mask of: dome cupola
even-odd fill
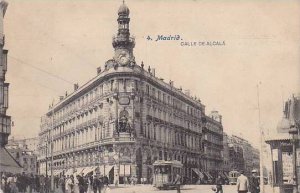
[[[119,15],[127,15],[128,16],[130,12],[129,9],[124,2],[123,0],[123,4],[119,7],[118,14]]]

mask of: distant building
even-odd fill
[[[241,144],[240,141],[244,139],[241,138],[236,136],[230,136],[228,139],[229,143],[228,144],[229,150],[229,154],[230,166],[231,170],[236,170],[238,171],[245,170],[245,163],[244,152]]]
[[[37,149],[38,151],[38,143],[39,141],[37,137],[32,138],[16,139],[13,137],[12,138],[8,140],[8,144],[7,144],[10,148],[14,146],[15,147],[17,147],[29,150],[33,152],[35,154],[36,154],[38,153]]]
[[[227,171],[235,170],[239,171],[243,170],[244,171],[246,175],[251,175],[251,171],[254,169],[259,170],[260,157],[259,156],[259,150],[255,148],[246,140],[241,137],[239,137],[235,135],[229,136],[226,134],[224,134],[224,139],[228,141],[224,144],[224,154],[223,152],[224,158],[224,168],[225,166]],[[227,165],[227,160],[229,161]]]
[[[223,169],[224,173],[226,173],[225,175],[229,173],[232,169],[230,167],[230,162],[229,149],[229,145],[228,136],[224,131],[223,134]]]
[[[6,148],[8,151],[21,166],[23,167],[22,172],[26,173],[27,174],[37,174],[37,144],[38,140],[37,138],[19,139],[15,139],[13,138],[8,140],[8,145],[7,143]]]
[[[33,153],[33,151],[19,147],[15,147],[17,148],[7,148],[8,151],[14,158],[22,167],[23,168],[22,171],[23,172],[26,174],[37,174],[37,155]]]
[[[210,115],[206,117],[205,122],[203,129],[203,140],[202,140],[204,152],[203,161],[203,168],[204,174],[205,174],[209,177],[211,177],[216,178],[219,173],[223,173],[223,158],[222,154],[223,150],[223,135],[222,116],[217,112],[219,111],[212,111]]]

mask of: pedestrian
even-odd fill
[[[11,175],[8,179],[9,187],[11,188],[9,188],[11,193],[18,193],[17,182],[17,175]]]
[[[84,180],[82,176],[78,175],[77,174],[78,185],[79,193],[84,193],[84,189],[85,185],[84,184]]]
[[[65,180],[65,187],[66,193],[70,193],[71,191],[71,179],[68,174]]]
[[[59,184],[61,188],[62,192],[63,193],[67,192],[66,191],[66,189],[65,185],[66,187],[65,177],[66,176],[62,175],[59,180]]]
[[[106,187],[108,187],[109,183],[109,179],[106,174],[103,178],[103,182]]]
[[[101,184],[100,179],[98,175],[95,175],[93,178],[93,189],[94,193],[97,193],[98,190],[98,193],[101,193]]]
[[[180,193],[181,177],[179,174],[176,174],[176,176],[173,183],[176,187],[177,191],[177,193]]]
[[[84,176],[83,172],[82,175],[81,175],[83,179],[84,185],[84,192],[87,193],[88,192],[89,182],[88,177],[86,176]]]
[[[259,193],[260,191],[259,180],[257,176],[257,170],[252,170],[252,175],[249,180],[249,191],[252,193]]]
[[[1,184],[1,190],[3,190],[3,192],[8,192],[8,187],[7,183],[8,185],[7,180],[7,175],[4,174],[6,173],[3,173],[1,179],[2,179]]]
[[[248,178],[244,175],[244,171],[242,171],[241,170],[240,175],[237,179],[237,189],[238,193],[247,193],[249,189],[249,183]]]
[[[223,180],[221,176],[219,174],[216,180],[216,193],[223,193],[222,184],[223,186]]]
[[[44,175],[41,175],[39,180],[40,184],[39,182],[40,186],[39,189],[40,193],[45,193],[45,179]]]
[[[70,187],[70,191],[71,193],[75,193],[75,180],[73,175],[71,175],[70,180],[70,185],[69,183]]]
[[[79,193],[79,186],[78,175],[74,176],[73,180],[74,178],[74,189],[73,187],[74,193]]]
[[[35,182],[35,192],[40,192],[40,176],[36,175],[34,180]]]
[[[92,193],[93,191],[93,177],[92,173],[89,177],[88,175],[88,188],[87,193]]]
[[[29,182],[28,180],[29,187],[29,193],[32,193],[34,190],[35,183],[33,174],[32,173],[29,177],[28,175],[28,178]]]

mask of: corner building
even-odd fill
[[[184,166],[184,176],[191,179],[192,175],[199,174],[202,169],[201,159],[202,153],[202,119],[205,115],[205,108],[199,99],[193,98],[174,87],[173,82],[166,83],[161,79],[157,78],[150,68],[144,70],[144,64],[136,65],[133,49],[135,45],[135,39],[130,36],[129,27],[129,8],[123,3],[118,11],[118,33],[113,39],[114,57],[106,62],[104,68],[97,68],[97,76],[81,87],[74,85],[74,92],[61,99],[59,103],[51,107],[42,119],[39,146],[39,173],[50,175],[51,162],[54,175],[61,173],[68,175],[78,173],[98,172],[109,177],[111,183],[123,183],[124,176],[136,176],[139,183],[142,177],[150,183],[153,173],[153,164],[155,160],[177,160],[182,162]],[[50,161],[53,154],[53,162]]]

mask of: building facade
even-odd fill
[[[8,142],[8,137],[11,133],[11,116],[7,115],[6,112],[8,108],[8,95],[9,83],[5,82],[5,77],[7,70],[7,56],[8,50],[4,50],[5,40],[3,25],[3,21],[8,4],[8,3],[2,0],[0,2],[0,156],[0,178],[2,177],[2,173],[21,173],[22,168],[20,166],[13,158],[6,149],[5,146]]]
[[[5,14],[8,4],[4,1],[0,1],[0,53],[0,143],[2,147],[6,145],[8,141],[8,136],[10,135],[11,131],[11,117],[6,114],[6,112],[8,108],[8,93],[9,83],[5,83],[5,77],[7,70],[7,53],[8,51],[4,49],[5,39],[5,37],[3,33],[3,18]]]
[[[202,160],[203,162],[203,170],[202,170],[207,177],[208,178],[212,178],[212,179],[216,178],[218,174],[222,174],[223,172],[223,134],[222,117],[223,116],[219,115],[218,111],[212,111],[209,116],[205,116],[205,118],[203,126],[203,145],[204,155]]]
[[[230,163],[229,148],[228,136],[224,131],[223,133],[223,173],[224,171],[225,175],[229,175],[228,174],[232,169],[230,167]]]
[[[39,173],[49,175],[52,167],[52,173],[57,174],[62,172],[66,175],[81,172],[85,174],[92,171],[107,175],[113,183],[123,183],[124,177],[135,176],[139,180],[144,177],[150,183],[153,173],[153,164],[155,160],[179,160],[183,165],[184,177],[192,179],[194,174],[198,175],[203,168],[202,161],[203,154],[202,131],[204,127],[209,128],[213,125],[221,125],[205,114],[205,107],[200,100],[192,97],[175,87],[172,81],[168,83],[157,77],[152,69],[144,67],[143,63],[136,65],[133,49],[135,45],[135,39],[130,36],[129,27],[129,8],[123,3],[118,11],[118,33],[113,39],[114,57],[105,63],[104,68],[98,67],[97,76],[81,87],[74,85],[74,92],[61,99],[59,103],[52,106],[42,119],[39,137]],[[203,123],[203,117],[207,117],[207,123]]]

